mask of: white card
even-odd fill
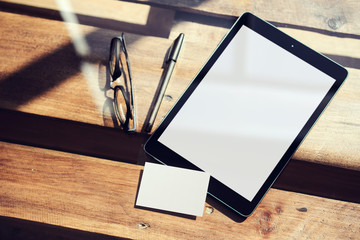
[[[138,206],[147,207],[162,210],[197,216],[202,216],[204,211],[205,201],[210,178],[210,173],[174,167],[151,163],[146,162],[143,173],[137,199],[136,204]]]

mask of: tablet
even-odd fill
[[[347,76],[347,71],[341,66],[285,34],[272,25],[249,13],[244,13],[234,24],[167,116],[145,144],[145,151],[163,164],[200,170],[210,173],[211,177],[208,192],[212,196],[242,216],[249,216],[254,210],[279,175]]]

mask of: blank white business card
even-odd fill
[[[137,206],[139,206],[168,211],[190,215],[198,216],[202,216],[204,209],[206,196],[210,178],[210,174],[203,172],[157,164],[146,162],[143,173],[136,203]]]

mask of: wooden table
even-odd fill
[[[196,0],[174,1],[154,0],[124,1],[95,1],[7,0],[0,2],[0,140],[0,239],[66,238],[71,239],[332,239],[360,239],[360,21],[360,3],[356,0],[343,1],[327,0],[282,1],[268,0]],[[251,217],[241,220],[213,199],[207,199],[204,217],[192,218],[166,213],[141,209],[134,206],[141,171],[145,161],[151,161],[141,149],[149,135],[143,131],[163,71],[162,67],[166,51],[179,33],[185,33],[185,43],[155,124],[157,126],[205,62],[236,18],[246,11],[250,11],[275,25],[285,32],[345,66],[349,72],[349,77],[300,147],[280,177]],[[125,134],[114,120],[109,75],[106,68],[110,39],[125,32],[133,74],[138,122],[138,131],[133,134]]]

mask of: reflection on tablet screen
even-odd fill
[[[243,25],[237,34],[172,121],[159,138],[160,142],[241,195],[248,200],[252,200],[270,174],[333,84],[335,80],[247,27]]]

